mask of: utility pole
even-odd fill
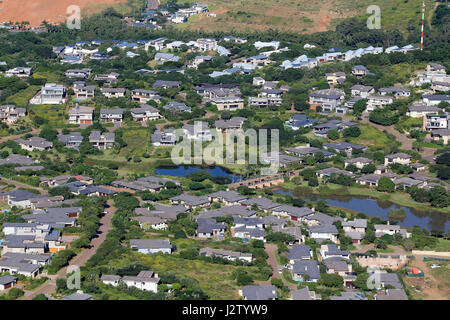
[[[423,51],[423,46],[424,30],[424,21],[425,9],[425,5],[423,1],[422,8],[422,18],[421,35],[421,43],[420,50]]]

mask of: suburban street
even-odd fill
[[[107,204],[110,206],[106,209],[106,213],[100,220],[100,226],[98,230],[98,235],[91,242],[91,248],[85,249],[79,254],[70,260],[69,265],[63,268],[55,275],[48,275],[44,273],[39,276],[45,276],[51,279],[42,286],[36,290],[31,292],[29,291],[25,291],[25,295],[21,298],[24,300],[31,300],[36,296],[40,294],[50,294],[56,290],[56,280],[60,278],[65,278],[66,274],[66,270],[71,266],[75,266],[82,267],[97,251],[99,247],[105,240],[108,233],[111,229],[111,220],[115,213],[117,209],[113,205],[113,200],[108,200]]]

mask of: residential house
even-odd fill
[[[5,76],[8,77],[15,77],[24,78],[29,77],[33,74],[32,69],[33,68],[23,67],[16,67],[5,71]]]
[[[410,117],[416,118],[420,118],[424,117],[428,115],[437,115],[441,109],[437,107],[433,106],[428,106],[424,104],[414,104],[416,105],[409,106],[406,114]]]
[[[126,89],[124,88],[101,88],[101,93],[108,98],[118,98],[125,97],[126,91]]]
[[[105,275],[103,274],[100,279],[104,284],[109,285],[116,287],[119,285],[121,278],[120,276],[116,275]]]
[[[244,105],[244,101],[242,98],[238,97],[224,97],[222,98],[214,98],[210,100],[211,103],[216,106],[219,111],[227,110],[230,111],[234,111],[239,109],[243,109]]]
[[[233,130],[242,129],[243,124],[246,119],[242,117],[233,117],[233,118],[225,120],[224,119],[220,119],[215,121],[215,125],[216,129],[220,132],[226,132],[229,130]]]
[[[440,104],[441,102],[445,102],[450,103],[450,95],[423,95],[422,98],[423,103],[424,103],[428,106],[436,106]]]
[[[293,275],[293,280],[299,282],[317,282],[320,278],[320,274],[319,267],[315,260],[295,260],[294,262],[292,271]]]
[[[309,229],[309,236],[315,240],[320,243],[321,242],[327,240],[337,243],[338,242],[338,238],[337,237],[339,233],[335,225],[331,224],[320,224],[322,225],[314,226],[310,226]]]
[[[161,252],[162,253],[166,253],[171,254],[173,250],[173,247],[168,239],[165,240],[161,239],[130,239],[130,247],[133,249],[137,249],[138,252],[146,254],[152,254]]]
[[[341,104],[344,99],[345,94],[342,90],[334,89],[322,89],[324,90],[319,90],[309,94],[309,104],[313,110],[320,106],[323,112],[328,112],[326,113],[332,112],[335,108]]]
[[[78,149],[78,148],[83,140],[83,136],[82,136],[81,132],[71,132],[67,135],[58,134],[58,141],[63,143],[64,144],[66,148],[71,148]]]
[[[196,233],[196,237],[201,238],[216,238],[223,239],[226,227],[225,223],[217,223],[215,219],[209,218],[200,218],[202,219],[197,219],[198,226],[197,227]]]
[[[177,87],[177,89],[180,85],[180,82],[178,81],[172,81],[160,80],[156,80],[152,86],[152,88],[157,89],[161,89],[159,88],[165,89],[173,87]]]
[[[307,216],[314,214],[314,209],[306,208],[308,207],[296,207],[288,205],[282,205],[280,206],[272,209],[272,214],[279,217],[288,217],[293,221],[298,221]]]
[[[120,108],[111,109],[101,108],[100,111],[100,121],[103,122],[121,123],[123,120],[124,113],[124,109]]]
[[[45,139],[40,137],[34,136],[28,139],[23,139],[21,138],[14,140],[22,149],[30,151],[37,150],[42,151],[46,151],[52,149],[53,145],[53,143],[48,141]]]
[[[79,106],[78,105],[75,107],[70,109],[69,112],[69,123],[72,124],[93,124],[94,109],[93,107]]]
[[[177,141],[176,132],[174,129],[166,129],[162,131],[160,130],[155,130],[155,131],[152,135],[151,140],[152,138],[152,144],[155,146],[173,146],[175,145]]]
[[[190,113],[192,110],[191,108],[182,103],[175,101],[170,101],[167,105],[163,106],[163,109],[167,111],[175,114],[176,113],[181,113],[186,112]]]
[[[352,69],[352,74],[357,77],[360,77],[372,74],[365,66],[361,65],[355,65]]]
[[[146,104],[142,104],[139,108],[134,108],[129,111],[131,111],[131,115],[134,121],[143,122],[158,120],[162,118],[161,114],[160,114],[158,109],[152,106]]]
[[[350,88],[352,96],[358,96],[365,99],[366,98],[371,94],[375,93],[375,89],[373,88],[375,87],[356,84]]]
[[[75,101],[84,100],[90,98],[94,98],[96,86],[86,86],[84,82],[83,81],[79,81],[75,83],[74,84],[73,88],[75,95]]]
[[[114,132],[106,132],[102,134],[99,130],[95,130],[93,131],[92,131],[89,137],[89,141],[92,146],[101,150],[106,150],[104,149],[112,148],[114,145],[115,140],[115,136]]]
[[[62,104],[66,102],[66,88],[62,85],[51,83],[46,83],[42,89],[28,102],[33,105],[42,104]]]
[[[310,246],[306,245],[296,244],[297,245],[293,245],[289,251],[288,257],[289,261],[290,264],[294,264],[296,260],[309,260],[313,258],[313,254]]]
[[[141,290],[146,291],[150,291],[154,293],[158,293],[158,285],[160,281],[157,274],[152,271],[142,271],[136,276],[123,276],[122,281],[129,287],[135,287]]]
[[[244,297],[244,300],[276,300],[278,297],[276,289],[277,288],[273,285],[248,285],[243,287],[243,288],[239,293],[240,296]]]
[[[378,89],[378,93],[382,95],[392,95],[396,98],[409,97],[411,93],[411,91],[410,90],[406,88],[396,87],[391,87],[389,88],[382,88]]]
[[[17,122],[18,121],[20,117],[24,117],[26,114],[26,109],[24,108],[17,107],[14,105],[3,105],[1,106],[0,107],[0,121],[9,125]]]
[[[330,87],[330,88],[335,86],[335,85],[343,83],[346,79],[346,75],[345,72],[333,72],[331,73],[327,73],[325,74],[326,78],[327,81]]]
[[[13,287],[16,285],[18,278],[14,276],[6,275],[0,277],[0,291],[8,289]]]
[[[247,197],[245,197],[235,191],[220,191],[206,195],[208,196],[210,201],[213,202],[219,202],[223,203],[227,206],[238,204],[239,204],[245,200],[247,200]]]
[[[401,234],[403,238],[408,238],[412,235],[409,233],[404,229],[400,228],[400,226],[396,225],[390,225],[388,221],[388,224],[380,224],[374,225],[376,237],[380,237],[386,234],[392,235],[392,236],[397,233]]]
[[[70,69],[66,70],[65,74],[67,78],[77,78],[86,79],[90,77],[92,70],[93,69],[88,68],[84,68],[82,69]]]
[[[396,163],[404,165],[409,165],[411,162],[412,156],[408,155],[410,154],[401,153],[398,153],[394,154],[388,155],[384,157],[384,165],[387,166]]]
[[[161,101],[161,96],[156,91],[141,89],[136,89],[131,91],[131,99],[138,102],[142,104],[144,104],[150,101],[155,101],[156,103],[160,103]]]
[[[372,163],[372,160],[369,159],[364,157],[356,157],[358,158],[354,158],[345,160],[344,165],[345,169],[346,168],[350,165],[354,165],[355,166],[359,169],[361,169],[365,166]]]
[[[336,244],[324,244],[326,245],[321,245],[320,250],[320,255],[322,260],[333,259],[350,260],[350,252],[346,250],[342,250],[338,248]]]
[[[252,262],[252,255],[251,253],[247,253],[237,252],[219,249],[215,249],[207,247],[200,249],[199,254],[200,256],[215,257],[220,257],[220,258],[232,261],[239,260],[244,261],[250,263]]]
[[[393,103],[393,98],[390,96],[380,95],[374,94],[368,96],[367,106],[366,110],[370,112],[376,109],[377,108],[381,108],[387,105],[389,105]]]

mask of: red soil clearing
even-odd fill
[[[5,22],[19,22],[28,21],[31,26],[39,26],[44,20],[50,23],[57,23],[65,21],[66,17],[71,16],[65,12],[67,12],[67,8],[72,5],[77,5],[82,9],[88,7],[94,7],[98,5],[113,5],[126,2],[126,0],[4,0],[0,2],[0,23]]]

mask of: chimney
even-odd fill
[[[156,272],[154,275],[154,278],[158,278],[158,274]]]

